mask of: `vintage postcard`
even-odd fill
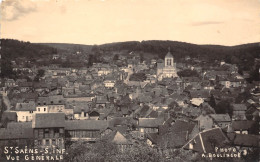
[[[1,5],[0,16],[0,137],[0,162],[19,161],[101,162],[181,162],[185,161],[244,162],[260,162],[260,75],[260,0],[59,0],[0,0]]]

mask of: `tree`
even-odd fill
[[[142,81],[146,80],[146,76],[145,73],[134,73],[130,76],[129,80],[132,81]]]
[[[232,115],[232,113],[233,111],[229,101],[225,100],[220,101],[218,104],[217,104],[215,108],[215,112],[218,114],[223,114],[228,113],[231,117]]]
[[[10,60],[8,59],[2,59],[1,62],[1,66],[0,64],[1,68],[1,77],[4,78],[12,78],[14,79],[15,74],[12,68],[13,68]]]
[[[114,61],[117,61],[119,58],[118,54],[115,54],[113,58]]]
[[[177,72],[178,76],[183,77],[198,77],[199,75],[197,71],[196,70],[187,69]]]
[[[38,82],[40,78],[44,76],[45,70],[41,69],[39,69],[36,76],[35,75],[34,81]]]
[[[210,98],[209,105],[213,108],[217,107],[216,106],[215,98],[212,94]]]
[[[129,162],[144,161],[155,161],[153,162],[161,161],[165,161],[162,159],[166,159],[161,155],[160,155],[158,151],[152,148],[151,148],[144,143],[132,144],[134,145],[130,148],[129,148],[124,151],[119,151],[117,145],[112,142],[105,140],[99,140],[95,143],[87,143],[82,141],[78,141],[74,143],[68,148],[67,149],[67,153],[68,153],[65,157],[65,161],[68,162],[81,161],[79,162],[98,161],[119,161],[117,162],[125,161]]]

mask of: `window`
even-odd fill
[[[52,145],[56,145],[56,140],[54,139],[52,139]]]
[[[44,113],[46,110],[46,108],[44,108]]]
[[[59,131],[59,133],[64,133],[64,132],[62,128],[60,128]]]
[[[189,149],[193,149],[193,144],[191,143],[189,143]]]
[[[54,128],[54,133],[59,133],[59,129],[58,128]]]
[[[38,140],[38,145],[42,145],[42,140]]]
[[[50,140],[48,139],[46,139],[46,144],[47,146],[50,145]]]
[[[51,101],[51,104],[53,104],[53,101]]]
[[[40,108],[38,108],[38,111],[40,111]]]
[[[172,59],[167,59],[167,66],[171,66],[172,61],[170,60]]]
[[[46,137],[49,138],[49,129],[45,129],[44,131],[45,139]]]

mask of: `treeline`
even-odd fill
[[[243,71],[251,71],[251,73],[256,73],[260,64],[255,62],[255,58],[260,58],[260,43],[254,43],[235,46],[231,46],[209,45],[199,45],[182,42],[172,41],[166,41],[152,40],[150,41],[144,41],[140,42],[136,41],[126,42],[121,42],[101,45],[92,47],[93,48],[106,51],[118,51],[122,50],[135,51],[139,51],[151,53],[158,56],[163,59],[166,53],[168,52],[169,48],[171,52],[176,60],[180,60],[187,56],[201,60],[211,63],[215,62],[217,60],[222,60],[228,63],[232,64],[236,64],[239,68],[239,72],[242,74]],[[257,75],[254,80],[260,79]]]
[[[57,49],[55,48],[43,45],[30,43],[31,42],[27,42],[11,39],[1,39],[1,53],[2,59],[6,59],[13,60],[19,58],[26,58],[29,60],[45,57],[49,55],[55,54],[57,53]]]
[[[135,51],[140,51],[158,54],[162,59],[170,46],[170,50],[176,59],[187,56],[194,57],[199,57],[208,59],[213,60],[225,59],[230,62],[236,60],[231,60],[231,57],[234,56],[238,57],[243,56],[242,58],[250,58],[248,59],[259,57],[260,48],[259,43],[255,43],[228,47],[229,46],[207,45],[198,45],[189,43],[174,41],[167,41],[153,40],[148,41],[144,41],[140,42],[136,41],[124,42],[113,43],[100,45],[98,47],[103,50],[108,51],[124,50]],[[97,46],[93,47],[97,49]]]
[[[11,61],[15,60],[17,64],[18,63],[23,63],[24,65],[26,61],[34,62],[39,58],[46,58],[53,54],[57,53],[57,49],[47,46],[35,44],[33,44],[29,42],[20,41],[11,39],[1,39],[1,70],[0,77],[3,78],[5,77],[10,78],[16,78],[15,73],[12,69],[13,67]],[[28,62],[26,64],[27,66]]]

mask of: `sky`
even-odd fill
[[[37,43],[64,43],[87,44],[91,45],[126,41],[159,40],[169,40],[185,42],[197,44],[216,44],[230,46],[248,43],[260,42],[260,0],[0,0],[1,4],[1,38],[8,38],[15,39]]]

